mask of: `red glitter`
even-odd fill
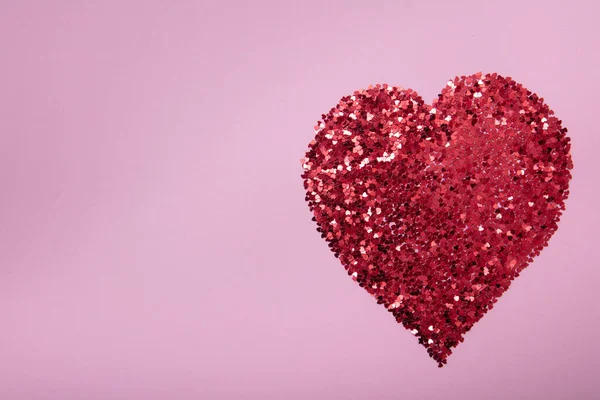
[[[451,80],[430,107],[413,91],[381,84],[345,97],[315,127],[317,132],[302,162],[306,198],[320,232],[350,275],[393,314],[397,320],[413,333],[441,367],[463,337],[509,287],[511,282],[540,252],[554,233],[567,196],[572,163],[567,132],[542,99],[511,79],[495,74],[476,74]]]

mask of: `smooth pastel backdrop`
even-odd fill
[[[165,1],[0,1],[0,398],[8,400],[317,399],[599,399],[600,330],[598,233],[600,82],[598,3],[594,1]],[[527,269],[495,307],[466,337],[443,369],[439,369],[416,340],[349,278],[317,233],[304,199],[300,163],[317,120],[343,96],[371,84],[385,82],[415,89],[430,102],[449,78],[480,71],[509,75],[543,97],[569,129],[575,166],[570,199],[558,231],[540,257]]]

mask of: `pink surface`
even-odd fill
[[[0,1],[0,312],[0,398],[9,400],[100,399],[466,399],[592,399],[600,396],[598,373],[600,315],[596,293],[600,272],[597,255],[598,197],[598,46],[597,2],[591,1],[552,1],[320,2],[95,2]],[[429,102],[450,77],[481,71],[509,75],[543,97],[569,130],[575,167],[567,209],[551,243],[458,347],[443,370],[438,368],[411,335],[354,284],[317,233],[304,199],[299,160],[313,136],[312,125],[343,96],[370,83],[385,82],[415,89]]]

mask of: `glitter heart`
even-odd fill
[[[539,97],[511,79],[495,74],[477,74],[450,80],[430,107],[413,90],[379,85],[345,97],[316,125],[316,135],[302,161],[306,199],[318,225],[317,229],[350,275],[414,335],[441,367],[464,336],[508,288],[511,282],[540,252],[554,233],[567,196],[571,170],[570,141],[560,121]]]

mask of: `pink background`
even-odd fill
[[[591,399],[600,396],[599,370],[598,229],[599,76],[599,7],[595,1],[348,1],[344,2],[62,1],[0,1],[0,398],[8,400],[133,399]],[[372,83],[385,82],[415,89],[431,101],[449,78],[481,70],[511,76],[543,97],[570,130],[575,167],[571,195],[559,229],[549,246],[451,356],[447,367],[439,370],[416,340],[349,278],[317,233],[304,199],[300,163],[318,118],[346,94]]]

